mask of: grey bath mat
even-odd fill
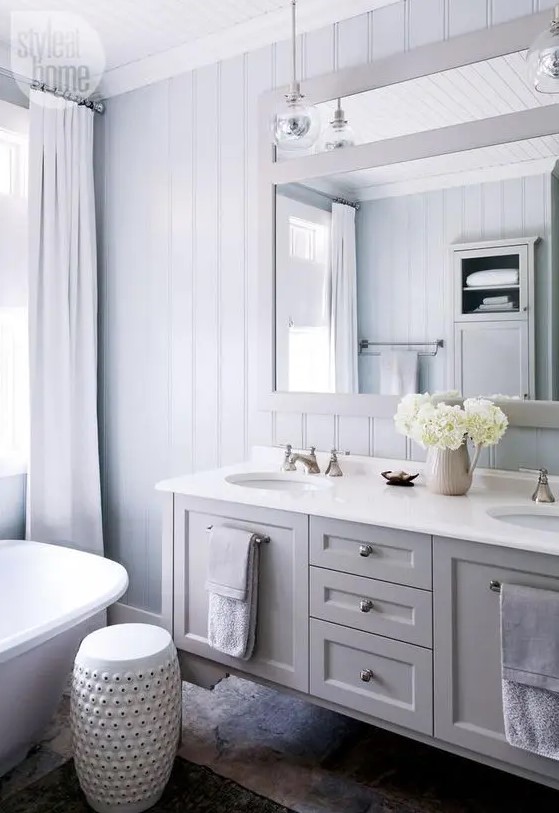
[[[150,810],[155,813],[250,813],[292,813],[288,809],[243,788],[231,780],[220,777],[205,767],[198,766],[181,759],[177,759],[168,785],[160,802]],[[87,805],[79,787],[72,760],[16,794],[7,798],[0,806],[1,813],[91,813],[91,808]]]

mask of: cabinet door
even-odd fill
[[[177,648],[304,692],[308,692],[308,519],[306,515],[175,496],[175,529],[174,534],[175,580],[174,639]],[[261,547],[256,650],[251,660],[244,661],[227,656],[211,648],[207,639],[208,596],[205,587],[208,559],[209,527],[222,525],[249,530],[270,536],[270,542]]]
[[[454,386],[466,397],[500,394],[525,398],[534,398],[534,391],[530,369],[528,326],[527,321],[505,321],[495,322],[481,321],[455,324],[455,377]]]
[[[501,676],[500,617],[499,594],[489,589],[491,580],[559,591],[559,557],[536,554],[436,537],[434,541],[434,563],[435,737],[479,753],[559,780],[559,763],[510,746],[505,740],[502,707]]]

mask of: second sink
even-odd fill
[[[556,508],[552,508],[541,506],[532,508],[521,506],[489,509],[487,513],[492,517],[506,523],[535,530],[548,532],[559,534],[559,510]]]

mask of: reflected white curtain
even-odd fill
[[[93,168],[93,112],[85,107],[33,90],[30,102],[29,228],[30,238],[29,271],[30,404],[30,448],[27,535],[35,540],[61,542],[96,553],[103,553],[97,414],[97,276]]]
[[[344,204],[332,203],[331,251],[331,299],[330,332],[331,384],[335,393],[358,393],[358,347],[357,322],[356,242],[355,208]]]

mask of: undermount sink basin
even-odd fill
[[[489,509],[487,513],[494,518],[503,522],[534,530],[559,534],[559,507],[540,506],[528,507],[510,507]]]
[[[280,491],[298,493],[320,491],[330,488],[332,484],[327,480],[317,475],[274,472],[248,472],[246,473],[232,474],[225,477],[226,482],[246,488]]]

